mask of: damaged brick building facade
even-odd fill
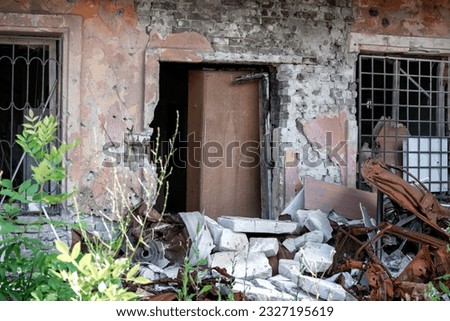
[[[79,194],[78,206],[88,213],[109,212],[111,205],[107,194],[115,174],[126,179],[127,193],[136,200],[143,195],[140,180],[144,180],[141,164],[127,163],[125,155],[133,143],[150,143],[157,124],[162,127],[161,137],[170,137],[175,122],[173,108],[180,108],[180,130],[187,140],[191,126],[189,100],[193,72],[238,72],[232,77],[258,74],[256,92],[257,107],[234,131],[241,132],[246,123],[255,120],[256,135],[264,151],[261,173],[254,185],[241,185],[244,191],[256,186],[261,195],[252,197],[263,206],[261,217],[275,218],[290,200],[306,176],[351,187],[357,186],[359,139],[358,114],[358,60],[360,54],[387,55],[440,60],[450,57],[450,4],[445,0],[435,1],[301,0],[270,1],[215,0],[151,1],[140,0],[95,1],[19,0],[0,3],[0,44],[12,45],[18,39],[51,38],[57,41],[60,71],[58,90],[61,100],[61,137],[69,141],[80,140],[80,146],[68,155],[69,174],[66,189],[76,188]],[[182,171],[172,185],[174,193],[186,195],[191,185],[196,188],[196,183],[184,183],[191,174]],[[191,205],[185,196],[172,200],[181,204],[180,210],[202,210],[198,203]],[[239,105],[232,122],[246,114]],[[222,99],[220,95],[211,98],[199,94],[204,101]],[[200,135],[211,137],[201,126]],[[210,85],[205,75],[203,89]],[[2,128],[8,126],[7,120],[2,120]],[[171,109],[172,114],[163,112],[163,108]],[[449,106],[447,95],[443,106]]]

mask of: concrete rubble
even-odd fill
[[[265,220],[242,217],[219,217],[216,221],[198,212],[180,213],[181,218],[187,229],[191,244],[189,252],[189,260],[195,266],[203,258],[207,258],[207,267],[214,271],[208,277],[219,278],[224,271],[234,278],[231,288],[232,292],[242,292],[248,300],[322,300],[332,297],[339,300],[349,299],[344,294],[345,290],[338,284],[328,281],[322,280],[318,273],[322,273],[330,267],[333,260],[334,248],[323,242],[331,236],[330,226],[325,214],[319,211],[303,211],[304,216],[302,224],[298,221],[302,219],[296,212],[297,221],[277,221]],[[151,264],[147,264],[141,268],[141,274],[155,280],[176,279],[179,275],[181,268],[173,265],[163,268]],[[310,279],[317,279],[316,285],[321,285],[316,289],[312,289],[312,280],[300,278],[303,274],[314,275]],[[284,259],[282,253],[289,253],[293,259]],[[171,290],[169,286],[165,287],[161,285],[159,289]],[[276,270],[272,269],[272,262],[276,262]]]
[[[420,300],[426,299],[426,291],[432,275],[438,276],[450,273],[449,253],[445,251],[448,244],[448,233],[438,229],[433,236],[406,227],[411,223],[418,224],[418,220],[402,214],[397,226],[388,221],[376,223],[374,218],[360,203],[361,219],[356,219],[354,213],[350,216],[331,210],[328,214],[318,209],[291,209],[277,221],[235,216],[222,216],[215,220],[199,212],[180,213],[165,220],[156,216],[152,219],[156,222],[154,230],[169,237],[151,241],[158,243],[154,248],[159,256],[163,253],[168,264],[159,265],[160,259],[141,264],[141,274],[155,281],[150,293],[158,299],[162,294],[166,300],[167,292],[174,291],[183,279],[182,275],[186,270],[184,258],[187,254],[191,275],[197,284],[203,284],[217,288],[213,292],[222,297],[232,295],[237,299],[256,300],[331,300],[338,301],[411,299]],[[418,217],[435,229],[438,222],[431,212],[427,214],[430,219],[418,212]],[[447,216],[447,209],[438,207],[438,218]],[[377,242],[383,242],[383,249],[377,249]],[[405,197],[404,204],[415,210]],[[179,245],[184,243],[188,244],[187,249]],[[433,199],[428,198],[426,202],[433,203]],[[386,220],[391,219],[387,214]]]
[[[294,222],[279,221],[273,220],[269,220],[254,218],[232,216],[223,216],[218,218],[218,223],[225,227],[230,229],[235,232],[254,233],[281,234],[286,234],[293,233],[299,230],[299,225]]]
[[[314,242],[306,242],[306,244],[299,249],[294,258],[294,260],[298,261],[304,265],[307,271],[312,274],[316,274],[321,272],[325,272],[333,263],[333,257],[336,251],[333,247],[327,244],[318,243]]]

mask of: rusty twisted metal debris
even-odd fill
[[[365,161],[362,171],[363,177],[376,188],[385,194],[393,201],[417,217],[432,228],[433,235],[421,233],[386,222],[382,222],[374,228],[353,227],[339,228],[336,241],[337,254],[336,259],[341,261],[340,265],[334,264],[337,270],[341,271],[353,269],[361,270],[367,279],[369,290],[363,286],[354,286],[352,290],[358,297],[373,300],[384,300],[407,299],[421,300],[426,299],[429,282],[434,282],[441,277],[450,274],[450,253],[448,249],[450,235],[442,228],[449,225],[450,210],[442,206],[428,189],[411,175],[407,173],[417,181],[418,186],[412,185],[390,170],[394,169],[404,171],[400,168],[387,165],[380,160],[370,160]],[[412,259],[398,276],[394,277],[379,258],[374,255],[374,243],[387,235],[397,236],[418,245],[418,251]],[[377,234],[364,242],[360,239],[375,229],[379,230]],[[450,280],[444,282],[448,288]],[[353,245],[347,245],[348,241],[352,241]],[[345,248],[346,252],[342,252]]]
[[[450,219],[450,209],[443,207],[429,190],[416,177],[399,167],[388,165],[380,160],[370,159],[364,162],[362,169],[362,174],[364,179],[397,203],[404,208],[415,215],[427,224],[435,229],[436,233],[445,238],[450,239],[450,234],[445,232],[443,228],[447,227]],[[416,181],[417,185],[411,184],[392,172],[391,169],[399,170],[406,173]],[[446,220],[445,224],[440,222]],[[439,223],[445,225],[440,227]]]

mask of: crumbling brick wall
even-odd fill
[[[346,111],[347,125],[352,126],[346,133],[356,135],[354,122],[356,89],[353,77],[355,56],[345,54],[346,49],[345,42],[348,29],[354,20],[353,11],[350,1],[258,1],[220,0],[176,1],[159,0],[157,1],[135,1],[139,22],[163,37],[169,34],[185,32],[195,32],[203,36],[210,42],[214,52],[204,56],[204,60],[215,62],[254,63],[273,65],[276,69],[277,105],[272,107],[277,111],[274,137],[276,146],[280,146],[278,153],[277,166],[274,172],[274,201],[278,209],[284,205],[283,192],[283,164],[284,148],[289,147],[295,150],[299,159],[299,172],[301,176],[310,175],[320,179],[352,185],[353,167],[343,175],[340,169],[348,164],[338,164],[332,160],[324,143],[310,140],[303,130],[305,124],[320,115],[327,115],[331,119],[342,111]],[[353,159],[349,159],[351,167]]]

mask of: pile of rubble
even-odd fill
[[[364,204],[359,204],[362,219],[349,219],[332,210],[328,212],[312,209],[297,209],[274,220],[229,216],[218,217],[216,221],[199,212],[180,213],[176,215],[161,215],[142,206],[134,214],[146,217],[145,243],[133,258],[141,264],[141,274],[152,280],[151,284],[138,289],[148,300],[178,300],[181,287],[188,287],[187,291],[197,300],[214,300],[232,295],[234,299],[259,300],[429,300],[429,283],[433,282],[438,289],[443,284],[449,288],[450,260],[448,227],[450,220],[450,211],[438,202],[429,191],[406,182],[380,161],[368,161],[363,168],[365,178],[384,195],[385,203],[383,216],[378,222],[365,211]],[[130,228],[130,238],[143,232],[137,223]],[[449,300],[447,296],[441,292],[440,299]]]
[[[352,286],[352,276],[347,272],[341,272],[327,277],[325,272],[332,266],[335,248],[325,242],[332,240],[333,228],[326,214],[321,211],[305,211],[299,210],[292,220],[268,220],[252,218],[223,216],[216,221],[198,212],[178,213],[187,230],[190,239],[188,254],[190,264],[194,265],[205,263],[209,268],[203,277],[204,280],[221,278],[225,276],[229,279],[226,287],[222,282],[222,295],[227,295],[227,290],[237,293],[242,293],[247,300],[357,300],[343,288]],[[171,262],[155,255],[153,259],[154,263],[148,262],[142,265],[141,274],[155,281],[145,289],[148,293],[159,294],[166,292],[176,292],[182,267],[176,262]],[[176,245],[159,239],[160,245],[158,253],[171,252]],[[339,217],[334,213],[331,219]],[[346,220],[342,216],[339,221]],[[171,229],[166,224],[165,229]],[[339,282],[343,281],[344,287]]]

